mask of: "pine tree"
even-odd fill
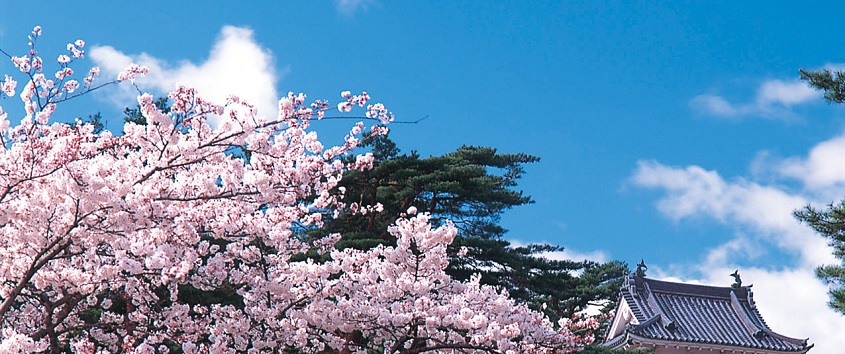
[[[826,210],[820,210],[808,205],[804,209],[795,211],[794,215],[800,221],[805,223],[827,239],[834,250],[834,256],[840,260],[840,264],[822,265],[816,269],[816,275],[831,285],[830,290],[830,306],[845,315],[845,200],[837,204],[829,204]],[[819,71],[809,71],[801,69],[800,73],[801,79],[807,81],[809,85],[825,93],[824,97],[828,102],[842,104],[845,100],[845,73],[838,71],[823,70]]]
[[[474,274],[481,274],[482,283],[502,286],[515,298],[536,309],[542,309],[553,319],[568,317],[592,304],[607,304],[606,311],[612,309],[623,275],[627,273],[627,266],[621,262],[598,263],[590,261],[551,260],[538,256],[545,252],[561,251],[562,247],[545,244],[535,244],[517,247],[503,238],[507,231],[499,223],[502,213],[511,208],[532,203],[532,199],[515,188],[527,164],[539,161],[538,157],[521,153],[503,154],[490,147],[463,146],[448,154],[423,158],[417,153],[401,154],[395,143],[387,137],[381,136],[364,141],[372,149],[375,159],[374,169],[364,171],[349,171],[340,183],[346,190],[346,202],[362,205],[382,204],[382,213],[345,213],[334,219],[329,219],[321,233],[334,232],[343,234],[338,246],[365,249],[381,244],[391,245],[394,241],[386,230],[392,221],[413,206],[420,212],[431,213],[433,223],[439,224],[451,219],[459,229],[459,234],[449,251],[452,257],[448,273],[458,279],[468,279]],[[460,256],[462,248],[467,252]]]
[[[816,268],[816,275],[831,285],[829,293],[831,298],[829,303],[831,307],[845,314],[845,201],[838,204],[830,204],[826,210],[820,210],[809,206],[797,211],[793,214],[801,221],[806,223],[820,234],[828,239],[829,243],[834,249],[834,256],[842,262],[837,265],[823,265]]]

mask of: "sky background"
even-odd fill
[[[507,212],[502,221],[514,243],[545,242],[566,246],[566,252],[547,256],[626,261],[630,266],[645,258],[650,276],[729,287],[733,270],[739,269],[745,284],[752,283],[756,302],[771,327],[779,333],[816,342],[812,354],[837,353],[845,346],[845,318],[827,308],[826,286],[813,276],[814,266],[835,261],[824,241],[794,219],[790,212],[807,204],[822,207],[845,197],[845,108],[829,104],[798,80],[798,69],[840,68],[845,61],[840,15],[845,8],[821,3],[708,1],[667,3],[482,1],[466,2],[310,1],[196,2],[111,2],[43,3],[35,11],[26,3],[0,0],[0,48],[14,55],[24,55],[28,33],[37,24],[45,29],[37,45],[46,60],[64,52],[65,44],[80,38],[86,40],[87,59],[73,65],[79,73],[98,65],[109,78],[132,61],[151,67],[151,75],[137,82],[142,89],[161,95],[182,81],[219,100],[233,92],[257,104],[261,112],[274,113],[276,99],[290,90],[337,103],[340,90],[365,91],[393,111],[399,121],[423,119],[422,123],[391,125],[391,136],[404,151],[418,150],[423,156],[445,154],[464,144],[494,147],[505,153],[523,152],[541,157],[541,162],[529,166],[519,186],[537,202]],[[122,107],[135,105],[134,95],[127,85],[94,93],[62,108],[56,116],[72,119],[102,111],[110,130],[120,132]],[[352,122],[315,123],[326,144],[339,141],[339,130]],[[12,116],[22,114],[19,100],[6,98],[0,104]],[[13,73],[10,61],[1,60],[0,73]]]

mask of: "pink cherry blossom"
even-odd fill
[[[43,61],[40,57],[34,56],[32,59],[32,69],[33,69],[37,72],[41,72],[43,68]]]
[[[27,57],[17,57],[13,56],[11,59],[15,66],[22,72],[29,72],[31,68],[30,61],[31,60]]]
[[[581,318],[553,325],[539,313],[513,301],[505,291],[481,284],[479,275],[464,283],[446,275],[449,258],[446,251],[458,231],[450,222],[434,228],[428,214],[410,210],[389,229],[397,246],[379,246],[367,251],[335,248],[341,235],[308,236],[305,231],[344,209],[360,213],[380,213],[384,207],[346,201],[339,183],[346,171],[372,168],[372,153],[353,155],[365,123],[357,122],[336,146],[322,144],[308,122],[331,107],[326,100],[307,104],[305,95],[290,93],[279,101],[280,115],[268,118],[256,114],[255,107],[233,95],[223,103],[206,100],[189,86],[179,85],[169,94],[170,112],[159,110],[152,95],[142,93],[137,101],[147,124],[126,123],[119,137],[107,131],[96,135],[92,125],[56,123],[63,101],[95,89],[90,86],[99,69],[91,69],[82,86],[72,78],[72,59],[60,57],[56,81],[24,69],[29,80],[20,95],[28,116],[12,127],[0,107],[0,270],[0,352],[161,353],[176,345],[186,353],[367,352],[401,353],[411,350],[453,353],[552,353],[577,351],[592,339],[576,332],[598,324]],[[370,95],[343,92],[342,111],[358,110],[375,122],[371,134],[383,134],[392,115],[382,104],[367,105]],[[213,303],[185,300],[185,291],[225,294],[233,299]],[[149,70],[133,63],[112,82],[133,80]],[[15,81],[6,75],[2,91],[14,94]],[[29,59],[14,57],[13,61],[20,70]],[[214,128],[207,122],[212,115],[221,121]],[[32,43],[40,33],[40,27],[30,37]],[[319,262],[309,255],[323,254]]]
[[[15,90],[17,83],[16,81],[12,79],[9,75],[5,75],[4,80],[0,86],[1,89],[2,87],[2,92],[7,96],[12,98],[15,94]]]
[[[63,89],[68,93],[73,93],[78,87],[79,89],[79,83],[75,80],[68,80],[68,81],[64,83]]]
[[[143,76],[147,74],[149,69],[143,66],[140,66],[136,64],[131,64],[118,74],[117,80],[122,81],[126,80],[134,81],[138,75]]]

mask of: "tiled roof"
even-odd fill
[[[806,340],[791,338],[773,332],[764,321],[754,304],[749,286],[725,287],[718,287],[660,281],[632,275],[626,281],[621,291],[620,302],[625,301],[633,317],[622,332],[614,338],[608,338],[604,345],[615,347],[621,343],[622,338],[636,338],[665,343],[669,342],[689,344],[726,346],[759,349],[782,352],[804,352],[811,347]]]

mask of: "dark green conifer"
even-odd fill
[[[371,148],[375,158],[374,168],[366,171],[351,171],[345,174],[340,184],[346,188],[346,202],[366,205],[383,204],[384,212],[362,214],[344,213],[334,220],[329,219],[320,234],[339,232],[343,236],[337,247],[365,249],[381,244],[392,245],[395,241],[386,230],[397,217],[413,206],[420,212],[430,212],[435,226],[451,220],[460,231],[449,251],[452,257],[447,273],[458,279],[467,280],[474,274],[481,274],[482,283],[504,287],[514,298],[538,310],[542,309],[553,319],[568,317],[592,304],[608,304],[608,312],[613,305],[623,275],[627,273],[626,265],[620,262],[598,263],[590,261],[551,260],[539,256],[545,252],[562,251],[562,247],[545,244],[515,246],[503,238],[507,230],[500,225],[500,219],[505,210],[534,202],[516,187],[526,164],[539,161],[538,157],[521,153],[503,154],[490,147],[463,146],[448,154],[423,158],[417,153],[401,154],[395,143],[384,135],[365,139],[364,145]],[[457,255],[464,246],[467,252],[464,256]]]
[[[840,262],[839,264],[821,265],[816,270],[816,275],[830,285],[830,306],[845,315],[845,200],[838,203],[831,203],[826,210],[816,209],[809,205],[802,209],[795,211],[794,215],[800,221],[805,223],[827,239],[829,244],[833,247],[833,254]],[[812,87],[825,92],[825,100],[831,103],[845,103],[845,73],[838,71],[823,70],[817,71],[809,71],[800,69],[800,78],[805,81]]]

